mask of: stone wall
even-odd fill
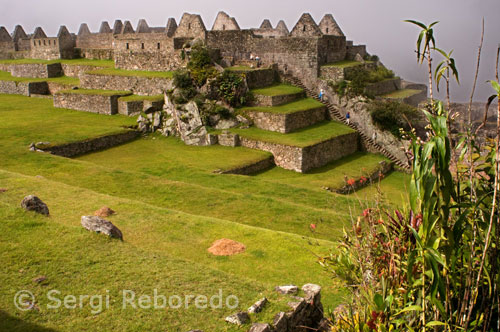
[[[401,89],[401,79],[399,78],[395,78],[391,79],[388,79],[378,82],[370,84],[365,88],[366,93],[370,95],[375,96],[389,93]]]
[[[258,141],[249,139],[248,138],[240,137],[240,142],[241,146],[253,149],[263,150],[264,151],[271,152],[273,155],[275,164],[280,167],[298,172],[302,172],[302,149],[298,147],[289,146],[280,144]]]
[[[358,54],[363,58],[367,55],[366,46],[364,45],[350,45],[352,46],[347,46],[346,53],[346,59],[349,60],[354,60],[357,54]]]
[[[30,57],[36,59],[53,60],[62,58],[59,47],[59,42],[58,38],[54,37],[52,38],[43,38],[35,39],[31,40],[31,46]]]
[[[329,140],[310,146],[303,148],[302,165],[302,172],[306,172],[312,169],[323,166],[332,161],[340,159],[359,150],[359,143],[358,133],[356,132],[335,137]]]
[[[247,84],[250,89],[260,88],[265,87],[271,85],[276,82],[278,77],[276,72],[274,68],[270,68],[268,69],[258,69],[246,72],[246,78]]]
[[[140,132],[129,130],[121,133],[92,138],[82,141],[47,147],[41,146],[36,146],[37,149],[56,155],[69,158],[88,153],[110,148],[133,140],[140,136]]]
[[[118,98],[126,94],[118,94],[110,96],[95,94],[87,94],[65,93],[62,91],[54,95],[54,107],[59,108],[71,109],[76,110],[109,115],[116,114],[118,113]]]
[[[168,50],[162,51],[134,51],[116,51],[114,55],[116,68],[128,70],[166,71],[175,70],[185,65],[187,60],[182,60],[181,55],[181,51]]]
[[[113,42],[114,38],[112,33],[94,33],[92,34],[78,35],[76,42],[76,47],[82,49],[113,49]]]
[[[291,102],[305,97],[305,92],[299,92],[299,93],[284,95],[271,96],[259,95],[254,95],[254,100],[249,104],[252,106],[261,106],[270,107],[277,106]]]
[[[276,165],[274,163],[274,158],[275,157],[271,156],[270,157],[248,165],[240,166],[236,168],[228,170],[221,172],[221,174],[226,174],[245,175],[249,175],[266,170]]]
[[[34,63],[32,64],[11,64],[9,67],[12,76],[17,77],[40,78],[46,78],[59,77],[63,75],[63,70],[60,63],[48,64],[38,64]]]
[[[82,74],[93,70],[104,69],[105,67],[92,66],[88,65],[74,65],[62,64],[62,70],[65,76],[78,78]]]
[[[49,95],[50,94],[53,95],[59,92],[60,91],[71,89],[75,87],[76,87],[76,85],[72,85],[64,84],[53,82],[47,82]]]
[[[142,112],[143,110],[143,101],[123,101],[119,99],[118,102],[118,113],[120,114],[129,116],[138,114]]]
[[[330,80],[334,82],[339,82],[343,80],[352,80],[353,76],[359,67],[363,67],[367,69],[367,70],[371,70],[376,68],[376,63],[363,63],[365,64],[360,63],[359,66],[340,67],[332,66],[322,66],[320,69],[320,78]]]
[[[48,86],[46,82],[26,82],[4,81],[0,81],[0,93],[5,94],[17,94],[19,95],[30,96],[34,94],[39,94],[44,95],[49,93]]]
[[[81,58],[91,59],[102,60],[113,60],[114,58],[114,50],[110,49],[86,49],[88,48],[80,49],[78,47],[75,51],[76,55]]]
[[[86,89],[98,89],[121,90],[131,91],[135,94],[142,95],[155,95],[162,94],[166,91],[172,89],[174,80],[166,78],[155,78],[139,77],[119,76],[105,75],[85,74],[80,75],[80,87]]]
[[[283,113],[276,113],[252,111],[247,111],[246,113],[251,120],[253,121],[255,126],[261,129],[271,131],[283,133],[289,133],[299,129],[313,125],[326,119],[326,107],[320,107],[318,108],[285,114]]]

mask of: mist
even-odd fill
[[[90,28],[94,32],[98,31],[101,21],[107,20],[111,25],[115,19],[130,20],[135,27],[139,19],[145,18],[150,26],[165,26],[168,18],[173,16],[178,22],[184,12],[201,13],[207,29],[211,28],[218,11],[223,10],[235,17],[241,28],[257,28],[266,17],[275,25],[282,18],[291,30],[303,12],[310,12],[318,23],[325,13],[332,13],[348,39],[358,44],[366,44],[369,53],[378,55],[383,63],[404,79],[420,83],[427,83],[426,65],[417,65],[415,52],[418,28],[402,21],[406,19],[414,19],[427,24],[436,21],[441,21],[435,28],[436,46],[446,51],[454,50],[453,56],[456,60],[460,75],[460,85],[452,83],[452,97],[455,102],[466,102],[470,97],[481,33],[481,20],[485,18],[485,37],[479,78],[474,101],[485,101],[493,92],[486,80],[494,79],[496,50],[500,42],[500,0],[483,0],[467,1],[447,0],[433,1],[429,0],[411,1],[382,0],[372,1],[365,0],[337,1],[314,0],[306,1],[271,1],[257,0],[247,1],[223,0],[207,1],[197,0],[175,1],[155,1],[151,0],[133,1],[129,0],[113,1],[92,0],[80,1],[47,0],[43,1],[31,0],[6,1],[0,0],[0,26],[5,26],[10,33],[17,24],[21,24],[28,33],[32,33],[37,26],[41,26],[48,35],[55,36],[60,25],[66,25],[71,32],[76,33],[81,23],[88,23]],[[434,67],[442,60],[437,54],[434,58]],[[443,97],[444,84],[438,96]]]

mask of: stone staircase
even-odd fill
[[[358,129],[357,126],[352,123],[348,124],[345,118],[334,105],[329,102],[324,100],[320,100],[316,93],[307,87],[297,78],[291,75],[287,74],[282,74],[283,79],[290,83],[303,89],[309,97],[314,99],[320,102],[326,106],[330,114],[334,116],[336,120],[353,129],[357,131],[363,142],[366,146],[370,147],[379,152],[400,167],[406,171],[410,171],[410,166],[397,158],[391,153],[383,147],[378,144],[365,134]]]

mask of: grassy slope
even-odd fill
[[[268,87],[259,89],[255,89],[251,92],[257,95],[272,96],[284,95],[295,94],[303,92],[303,89],[291,85],[285,84],[279,84]]]
[[[92,95],[112,96],[121,95],[130,95],[131,93],[130,91],[108,90],[85,89],[84,89],[78,89],[74,90],[65,90],[59,91],[56,93],[63,94],[73,94]]]
[[[327,121],[287,134],[282,134],[263,130],[253,127],[249,129],[231,129],[231,131],[236,133],[243,137],[251,139],[275,143],[292,146],[303,147],[309,146],[337,136],[343,135],[355,132],[354,130],[340,123],[332,121]]]
[[[341,61],[325,65],[322,67],[333,67],[342,68],[353,67],[361,65],[362,63],[357,61],[351,60],[343,60]]]
[[[160,101],[164,99],[164,96],[160,94],[160,95],[151,96],[133,95],[122,97],[118,100],[126,102],[139,101]]]
[[[71,65],[81,65],[101,67],[107,67],[111,68],[114,67],[114,60],[102,60],[86,59],[70,59],[52,60],[30,59],[18,59],[4,60],[0,60],[0,64],[48,64],[59,63]]]
[[[0,80],[8,81],[21,82],[52,82],[67,85],[79,85],[79,79],[77,78],[69,77],[65,76],[53,78],[36,78],[16,77],[12,76],[9,72],[4,71],[0,71]]]
[[[401,99],[403,99],[414,95],[420,93],[420,90],[410,89],[404,89],[400,90],[397,90],[387,94],[383,95],[381,95],[382,98]]]
[[[163,72],[145,71],[127,70],[110,68],[108,69],[100,69],[89,72],[87,74],[100,75],[123,76],[141,77],[152,78],[165,78],[169,79],[173,78],[173,72]]]
[[[278,283],[317,281],[325,287],[324,300],[328,305],[338,302],[337,290],[327,275],[321,273],[307,249],[310,241],[315,252],[323,252],[333,244],[300,238],[311,235],[308,223],[318,223],[317,237],[332,240],[340,235],[342,225],[348,218],[349,208],[357,209],[357,199],[331,194],[320,190],[269,181],[258,177],[212,175],[213,168],[250,158],[240,149],[184,147],[178,140],[153,137],[73,160],[27,151],[27,145],[34,141],[56,142],[80,137],[84,138],[115,130],[121,125],[133,124],[134,119],[118,116],[108,117],[89,113],[54,109],[50,101],[3,95],[0,100],[2,158],[0,164],[0,183],[10,191],[0,194],[0,203],[8,208],[0,210],[4,219],[13,221],[1,224],[0,240],[0,257],[5,268],[1,273],[2,308],[6,308],[8,322],[13,321],[12,290],[22,288],[28,284],[40,293],[42,288],[33,284],[31,279],[40,274],[48,275],[50,286],[79,294],[95,293],[107,288],[117,291],[126,285],[146,292],[158,286],[171,294],[183,289],[204,294],[221,280],[221,287],[233,290],[241,296],[244,308]],[[195,328],[222,331],[228,327],[219,320],[226,312],[131,312],[111,311],[91,318],[93,326],[102,329],[152,330],[160,328],[174,331]],[[112,242],[82,230],[78,224],[81,215],[90,213],[106,203],[119,213],[110,219],[124,231],[126,243]],[[90,322],[85,312],[44,313],[42,318],[34,311],[21,316],[24,321],[64,330],[83,330]],[[27,193],[39,194],[50,205],[52,216],[48,224],[41,218],[23,217],[17,208],[20,198]],[[216,259],[206,254],[205,249],[215,239],[225,236],[247,243],[248,252],[241,256]],[[20,269],[30,272],[25,275],[18,275]],[[277,311],[275,306],[263,316]],[[112,246],[107,255],[101,254]],[[22,112],[23,122],[18,121]]]
[[[247,107],[241,108],[241,112],[250,111],[268,112],[271,113],[286,114],[313,109],[324,107],[324,105],[318,101],[314,99],[310,98],[304,98],[296,101],[278,106],[270,107]]]

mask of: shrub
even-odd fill
[[[187,89],[192,87],[193,86],[193,82],[191,76],[189,72],[185,70],[178,70],[173,73],[173,81],[175,86],[180,89]]]
[[[208,79],[213,78],[217,75],[217,71],[212,65],[212,60],[209,51],[205,46],[201,45],[195,45],[192,49],[189,61],[186,68],[190,71],[191,76],[193,80],[197,86],[202,86],[206,83]]]
[[[214,81],[215,87],[218,92],[220,98],[232,106],[237,106],[246,104],[248,96],[248,90],[245,83],[245,75],[237,73],[227,70],[225,70],[222,74],[218,76],[216,80]]]
[[[419,114],[417,109],[409,105],[396,101],[372,101],[368,109],[373,121],[380,129],[390,131],[394,136],[400,137],[400,127],[407,131],[410,129],[408,121],[412,122],[419,119]]]
[[[361,66],[351,69],[348,75],[349,80],[343,80],[336,84],[329,84],[337,93],[340,97],[347,96],[353,97],[356,96],[364,96],[370,98],[374,98],[374,96],[367,94],[366,89],[367,85],[371,83],[375,83],[390,78],[394,78],[394,72],[382,66],[378,66],[375,70],[369,70]]]

